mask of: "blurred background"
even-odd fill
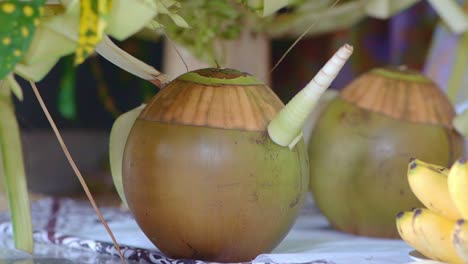
[[[452,38],[452,45],[456,45],[459,36],[450,33],[427,1],[411,1],[416,3],[386,20],[363,16],[342,27],[337,19],[337,26],[309,34],[299,42],[272,73],[270,77],[258,76],[268,82],[280,98],[286,102],[308,82],[338,47],[347,42],[354,46],[355,51],[350,61],[332,85],[332,89],[341,89],[354,78],[372,68],[383,66],[398,66],[405,65],[409,68],[424,71],[430,77],[444,86],[441,70],[449,67],[450,62],[433,63],[431,59],[437,47],[445,43],[439,44],[437,35],[443,33]],[[108,135],[113,122],[117,116],[149,100],[159,89],[152,84],[132,75],[113,65],[102,57],[92,56],[76,69],[73,64],[73,55],[63,58],[47,76],[38,84],[49,110],[60,128],[76,160],[93,188],[106,192],[113,190],[107,166]],[[15,101],[17,115],[23,134],[28,183],[32,191],[51,194],[68,194],[79,193],[81,188],[63,155],[46,119],[30,89],[24,88],[24,101]],[[164,36],[156,36],[143,33],[117,44],[124,50],[145,62],[164,72],[169,66],[164,61],[168,47],[175,45],[163,40]],[[269,32],[266,65],[267,73],[298,37],[300,33],[279,31]],[[278,21],[285,20],[297,11],[293,7],[289,9],[282,9],[275,15]],[[203,51],[199,47],[188,47],[189,53],[204,56]],[[174,42],[181,39],[177,32],[167,33]],[[196,68],[189,57],[184,57],[191,71]],[[171,61],[184,67],[180,57],[174,56]],[[299,32],[312,24],[306,20]],[[256,58],[250,57],[247,64],[256,63]],[[327,21],[316,21],[317,27]],[[178,48],[184,49],[182,42]],[[44,184],[44,181],[49,182],[56,184]],[[352,1],[341,1],[345,4]],[[28,87],[25,82],[23,87]]]
[[[285,103],[302,88],[329,58],[340,45],[350,43],[355,47],[355,51],[350,61],[331,87],[338,90],[358,75],[376,66],[403,65],[422,71],[430,51],[433,35],[438,24],[438,16],[427,1],[421,1],[389,19],[364,18],[348,28],[326,33],[319,33],[303,38],[272,74],[271,87]],[[74,70],[72,55],[71,55],[62,60],[39,84],[44,98],[52,114],[61,128],[110,129],[114,119],[121,113],[135,107],[155,94],[159,90],[150,83],[132,75],[113,65],[102,57],[94,56]],[[151,39],[136,36],[118,44],[121,48],[147,63],[164,72],[163,61],[163,51],[167,43],[160,38]],[[30,89],[25,89],[24,102],[16,102],[18,118],[24,130],[50,128]],[[299,36],[295,34],[291,36],[279,36],[271,39],[270,70],[274,65]]]

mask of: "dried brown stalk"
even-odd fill
[[[57,127],[46,106],[39,92],[35,83],[30,80],[30,84],[39,103],[50,124],[63,151],[67,159],[79,180],[89,200],[97,214],[100,220],[104,226],[111,238],[123,263],[126,264],[125,259],[115,238],[112,231],[103,217],[89,189],[82,175],[72,157]]]

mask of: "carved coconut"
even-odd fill
[[[141,229],[156,246],[170,257],[208,260],[220,262],[237,262],[253,260],[258,254],[270,252],[287,234],[298,214],[308,190],[308,164],[306,147],[302,139],[293,149],[275,144],[268,135],[266,127],[284,105],[270,88],[250,75],[231,69],[203,69],[181,75],[169,84],[151,100],[135,122],[127,140],[123,161],[123,185],[127,203]]]

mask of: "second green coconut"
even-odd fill
[[[395,215],[400,211],[422,206],[410,189],[406,176],[408,160],[412,157],[417,157],[432,163],[449,166],[453,161],[464,154],[464,140],[453,128],[452,121],[455,115],[453,107],[443,92],[431,81],[419,73],[406,70],[376,69],[361,76],[348,85],[323,111],[312,132],[308,149],[310,162],[311,188],[316,204],[334,228],[347,232],[361,235],[377,237],[399,237],[394,222]]]

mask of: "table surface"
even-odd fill
[[[12,230],[7,213],[0,213],[0,263],[47,263],[51,264],[58,263],[72,264],[77,263],[121,263],[115,252],[109,237],[97,218],[91,206],[86,202],[69,199],[45,198],[32,204],[33,223],[35,231],[34,236],[36,240],[34,254],[30,255],[14,249],[11,236]],[[361,263],[365,264],[370,263],[388,264],[393,263],[409,263],[417,261],[409,254],[414,250],[401,240],[397,239],[378,239],[356,236],[339,232],[331,229],[327,221],[316,208],[309,197],[295,224],[284,240],[269,254],[260,255],[251,263],[315,263],[320,264]],[[105,219],[112,219],[109,224],[120,244],[124,245],[124,254],[129,257],[128,263],[205,263],[201,261],[177,261],[164,258],[139,229],[130,213],[114,207],[106,207],[101,209]]]

